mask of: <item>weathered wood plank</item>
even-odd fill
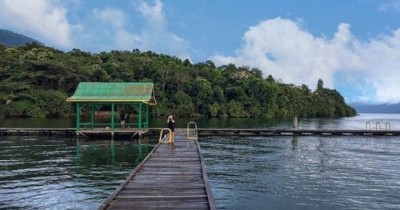
[[[154,209],[158,210],[163,209],[187,209],[196,210],[209,209],[208,203],[206,202],[199,202],[193,203],[195,202],[187,203],[182,202],[160,201],[148,203],[144,203],[139,201],[137,202],[125,202],[115,203],[111,204],[109,209],[113,209],[115,210],[119,209],[123,210],[130,209]]]
[[[175,188],[177,189],[195,187],[204,187],[204,182],[203,182],[199,180],[192,180],[184,182],[180,181],[168,181],[158,180],[155,182],[156,181],[147,180],[149,181],[134,182],[127,185],[126,185],[125,189],[140,187],[149,187],[151,186],[169,188]],[[181,185],[187,185],[186,187]]]
[[[208,183],[203,161],[201,157],[200,148],[197,142],[193,141],[185,141],[184,132],[176,131],[176,135],[175,144],[171,145],[165,144],[159,144],[145,160],[141,167],[136,170],[112,195],[101,205],[99,209],[199,209],[216,209]]]
[[[281,135],[288,136],[319,136],[329,134],[329,136],[340,136],[344,135],[349,136],[400,136],[400,130],[383,129],[379,130],[375,129],[324,129],[321,130],[315,129],[280,129],[258,128],[254,129],[250,128],[199,128],[197,132],[199,136],[277,136]],[[15,135],[53,135],[76,136],[76,128],[0,128],[0,136]],[[126,136],[130,137],[136,133],[151,133],[152,135],[159,132],[162,128],[134,129],[135,128],[125,129],[104,130],[104,128],[93,128],[88,129],[81,129],[80,133],[85,135],[98,134],[108,138],[112,131],[114,136]],[[187,144],[185,141],[181,144],[184,146]],[[191,146],[189,142],[189,148]]]
[[[180,189],[173,191],[175,189],[167,188],[154,188],[150,189],[142,188],[137,188],[133,189],[127,189],[123,191],[121,191],[119,195],[162,195],[166,194],[183,195],[204,194],[204,189],[202,188],[194,188],[184,189]]]
[[[161,172],[157,173],[156,172],[152,172],[142,173],[141,171],[140,176],[134,177],[136,178],[129,180],[132,182],[144,181],[145,180],[153,181],[157,181],[153,179],[168,179],[176,181],[181,181],[188,180],[192,181],[193,180],[201,180],[203,179],[202,174],[197,172],[195,173],[189,173],[176,172],[178,173],[170,172],[171,173],[165,172],[166,173]],[[176,179],[179,175],[180,179]]]
[[[199,194],[196,195],[138,195],[119,195],[115,198],[120,199],[153,199],[157,200],[164,199],[192,199],[205,198],[208,196],[204,194],[199,195]]]

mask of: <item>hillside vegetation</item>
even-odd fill
[[[356,115],[356,111],[346,104],[342,96],[335,90],[324,88],[323,81],[319,80],[314,92],[305,85],[297,86],[290,84],[285,84],[276,80],[270,75],[264,78],[260,70],[248,67],[238,67],[232,64],[217,67],[210,61],[194,64],[187,60],[182,60],[175,57],[155,53],[150,51],[141,53],[139,50],[102,52],[98,54],[94,54],[76,49],[69,52],[65,52],[33,43],[19,47],[7,47],[0,44],[0,116],[6,117],[13,116],[38,117],[58,117],[73,114],[74,110],[71,104],[65,102],[66,98],[72,95],[79,82],[153,82],[155,86],[155,94],[158,105],[150,108],[151,117],[160,117],[170,113],[181,116],[229,117],[233,118],[244,117],[291,118],[296,115],[300,117],[339,117]]]

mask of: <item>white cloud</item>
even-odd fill
[[[99,10],[97,8],[92,10],[92,14],[94,17],[99,19],[105,22],[111,24],[113,27],[118,28],[122,28],[124,25],[124,21],[125,17],[123,12],[119,10],[115,9],[109,8],[103,10]]]
[[[400,36],[400,28],[391,35],[382,36],[367,43],[357,49],[357,54],[358,52],[366,64],[366,66],[362,73],[368,83],[376,92],[370,95],[366,95],[367,101],[379,100],[379,101],[387,103],[395,103],[400,102]]]
[[[156,1],[154,5],[152,6],[145,2],[142,2],[135,8],[145,20],[145,24],[141,30],[137,32],[130,31],[127,27],[128,20],[126,14],[121,10],[108,8],[106,9],[99,9],[97,8],[92,10],[92,16],[104,23],[112,25],[115,29],[107,33],[113,33],[114,43],[113,49],[130,50],[137,48],[143,51],[150,50],[159,53],[163,53],[176,56],[183,59],[190,57],[189,52],[189,45],[185,40],[168,30],[167,22],[163,10],[163,5],[160,1]],[[131,25],[135,24],[135,20],[130,20]]]
[[[400,12],[400,0],[389,0],[385,2],[381,5],[380,10],[386,12],[391,11],[395,11]]]
[[[298,85],[305,84],[314,89],[318,79],[322,79],[326,87],[335,89],[334,85],[345,81],[334,81],[336,73],[346,74],[359,84],[368,85],[359,87],[359,95],[349,95],[349,101],[359,100],[389,103],[400,102],[400,76],[399,72],[400,64],[400,30],[395,31],[393,35],[380,37],[367,43],[362,43],[353,36],[350,30],[350,25],[343,23],[338,26],[338,30],[332,38],[317,37],[301,28],[299,23],[286,19],[277,18],[264,21],[250,28],[243,36],[244,44],[242,48],[238,50],[236,56],[227,56],[217,55],[211,58],[217,65],[221,65],[231,63],[259,68],[266,76],[271,75],[276,79],[281,79],[286,83],[292,83]]]
[[[123,29],[119,30],[118,30],[115,37],[115,43],[117,47],[118,48],[123,49],[127,47],[125,46],[133,46],[129,49],[132,49],[136,45],[143,42],[142,37],[128,32]]]
[[[144,2],[141,3],[139,7],[136,8],[144,15],[144,16],[148,18],[148,19],[156,24],[163,24],[164,20],[163,4],[158,0],[153,7]]]
[[[183,59],[190,59],[189,50],[189,45],[187,41],[175,34],[168,30],[167,23],[163,9],[163,5],[161,1],[157,0],[153,6],[143,2],[137,7],[137,10],[140,11],[144,18],[146,19],[147,23],[146,27],[143,30],[141,35],[142,39],[141,46],[142,49],[155,51],[160,53],[171,54]]]
[[[101,21],[100,25],[101,27],[97,26],[96,30],[101,33],[106,34],[112,38],[114,42],[111,49],[118,50],[132,50],[133,48],[137,48],[141,49],[143,46],[144,39],[142,35],[133,33],[126,29],[126,24],[128,20],[123,10],[112,8],[100,9],[96,8],[92,10],[92,17]],[[113,30],[109,30],[109,26],[104,26],[103,23],[113,26]],[[100,28],[104,28],[103,30]]]
[[[80,26],[74,26],[68,23],[66,16],[67,10],[55,1],[49,0],[32,0],[28,1],[22,0],[2,0],[0,3],[1,12],[0,13],[0,24],[2,26],[21,33],[30,34],[41,41],[43,39],[51,43],[64,48],[68,48],[72,46],[71,33],[75,27],[79,28]]]

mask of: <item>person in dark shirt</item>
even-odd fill
[[[174,120],[172,115],[169,115],[167,121],[168,127],[171,131],[172,140],[174,140],[174,132],[175,124],[175,120]]]
[[[120,114],[120,116],[121,128],[125,128],[125,114],[121,109]]]
[[[130,127],[131,119],[131,114],[129,111],[127,115],[126,113],[125,123],[128,128]]]

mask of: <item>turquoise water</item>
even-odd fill
[[[400,159],[400,137],[364,137],[200,137],[200,142],[208,174],[218,209],[400,209],[400,173],[398,166]],[[124,179],[127,175],[145,156],[154,146],[156,139],[145,139],[141,142],[104,140],[100,141],[78,141],[73,138],[39,136],[0,136],[0,209],[96,209],[100,204]],[[391,129],[400,130],[400,115],[363,114],[357,117],[333,119],[299,119],[299,128],[342,129],[365,129],[368,123],[373,130],[378,125],[382,130],[389,123]],[[234,119],[219,121],[199,121],[199,127],[256,127],[290,127],[292,122],[265,122],[260,119]],[[11,121],[0,121],[0,125],[11,124],[23,126],[28,120],[19,123]],[[47,125],[44,119],[41,125]]]

